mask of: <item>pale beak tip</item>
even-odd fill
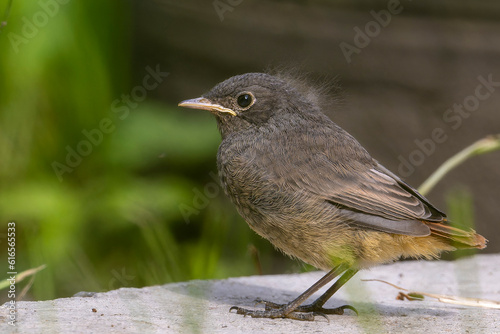
[[[183,107],[195,109],[204,109],[209,110],[209,109],[212,104],[209,100],[203,97],[199,97],[199,98],[184,100],[178,103],[178,106]]]
[[[210,100],[204,97],[200,97],[193,99],[185,100],[178,103],[178,106],[187,108],[203,110],[207,110],[213,112],[215,111],[224,113],[228,113],[234,116],[237,116],[237,112],[233,111],[233,110],[211,102]]]

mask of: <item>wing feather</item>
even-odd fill
[[[423,222],[441,222],[447,218],[445,214],[430,204],[428,200],[414,189],[377,162],[347,133],[343,133],[342,141],[350,141],[356,151],[349,151],[341,155],[339,149],[328,144],[328,138],[314,139],[309,138],[308,152],[300,152],[300,155],[307,156],[307,161],[295,162],[297,168],[294,172],[287,168],[282,168],[288,173],[280,175],[287,185],[293,184],[299,189],[315,195],[330,205],[336,206],[349,223],[387,232],[418,236],[425,236],[430,234],[430,228]],[[341,143],[344,148],[352,146]],[[296,147],[304,147],[302,144]]]

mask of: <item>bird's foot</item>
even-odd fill
[[[349,309],[353,311],[358,315],[358,311],[353,306],[349,305],[345,305],[335,308],[324,308],[320,305],[313,303],[311,304],[298,306],[293,312],[308,313],[314,313],[317,315],[333,314],[338,315],[343,315],[345,309]],[[280,309],[286,306],[286,304],[279,304],[271,302],[258,299],[256,302],[258,304],[264,304],[266,311],[275,310]]]
[[[272,308],[266,308],[266,310],[251,310],[235,306],[231,307],[229,311],[236,310],[236,313],[246,316],[250,316],[254,318],[272,318],[270,319],[279,318],[287,318],[295,320],[306,321],[314,321],[315,315],[326,317],[325,315],[320,313],[314,312],[309,312],[299,313],[294,311],[290,312],[285,305],[284,306],[276,309]]]
[[[328,308],[324,308],[320,305],[314,303],[307,305],[299,306],[294,309],[290,309],[288,304],[279,304],[258,299],[255,304],[265,304],[265,310],[252,310],[234,306],[230,308],[230,312],[236,309],[236,313],[246,316],[250,316],[254,318],[286,318],[304,321],[314,321],[315,316],[321,316],[327,319],[326,314],[330,314],[343,315],[345,309],[349,309],[358,314],[358,312],[352,305],[344,305],[337,308],[330,309]]]

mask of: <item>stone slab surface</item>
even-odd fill
[[[379,282],[360,281],[363,279],[382,279],[414,291],[490,299],[500,301],[500,254],[481,255],[452,262],[442,261],[410,261],[381,266],[359,273],[328,302],[327,306],[334,307],[349,303],[361,311],[358,317],[348,310],[344,316],[330,315],[327,319],[318,316],[314,322],[304,322],[285,319],[255,319],[227,312],[232,305],[254,307],[254,300],[258,298],[283,303],[291,300],[306,289],[325,273],[319,272],[300,274],[244,277],[205,281],[194,281],[141,288],[123,288],[103,293],[92,294],[88,297],[74,297],[45,301],[17,303],[17,321],[14,327],[7,324],[9,312],[5,305],[0,308],[0,333],[469,333],[500,333],[500,310],[446,304],[427,297],[422,301],[397,300],[398,290]]]

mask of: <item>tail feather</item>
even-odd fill
[[[484,249],[488,240],[481,235],[476,233],[476,231],[470,228],[468,231],[455,227],[446,224],[433,222],[426,222],[430,229],[432,234],[451,240],[452,245],[457,248],[473,248]]]

